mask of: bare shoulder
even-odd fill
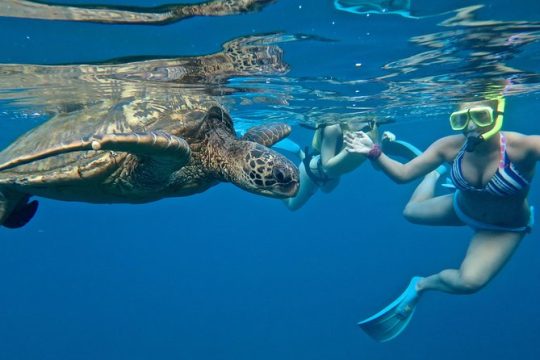
[[[526,139],[526,138],[530,136],[528,135],[517,132],[507,131],[505,131],[503,132],[506,138],[508,143],[520,142]]]
[[[540,136],[536,135],[527,135],[522,133],[514,132],[506,132],[505,130],[504,134],[507,140],[507,145],[513,148],[520,149],[530,149],[536,147],[540,147]]]
[[[540,160],[540,135],[528,135],[516,132],[504,132],[507,140],[507,152],[513,161],[523,162],[532,164]]]

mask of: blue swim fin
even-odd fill
[[[408,161],[412,160],[414,158],[422,153],[422,151],[413,145],[405,141],[399,140],[395,140],[383,139],[382,144],[382,151],[387,155],[399,157],[403,158]],[[441,175],[445,174],[447,170],[444,165],[440,165],[436,170]]]
[[[300,156],[300,155],[302,151],[301,147],[295,142],[287,138],[285,138],[276,143],[271,147],[276,148],[277,148],[294,154]]]
[[[416,285],[422,277],[413,277],[407,288],[398,298],[385,308],[374,315],[358,323],[362,330],[375,340],[381,342],[385,342],[391,340],[401,334],[410,322],[415,311],[416,305],[419,299],[419,295],[416,291]]]

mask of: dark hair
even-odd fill
[[[482,100],[467,102],[463,102],[458,104],[457,107],[458,110],[465,109],[472,106],[469,105],[474,104],[475,106],[479,105],[483,105],[488,106],[496,110],[498,105],[498,101],[499,100],[496,99],[492,100]]]

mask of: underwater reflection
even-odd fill
[[[455,103],[474,99],[478,96],[491,97],[501,95],[508,96],[535,92],[540,90],[540,79],[538,63],[530,60],[535,54],[533,44],[537,44],[540,36],[540,21],[509,21],[480,19],[479,12],[485,5],[473,5],[447,12],[437,26],[443,31],[429,32],[411,37],[408,41],[418,49],[412,55],[391,61],[381,66],[382,75],[359,77],[355,79],[322,78],[318,80],[326,90],[318,92],[319,99],[325,102],[325,106],[317,110],[330,112],[345,108],[358,113],[377,113],[381,115],[394,116],[396,109],[401,113],[400,118],[404,118],[403,114],[408,108],[413,116],[419,103],[429,116],[438,116],[437,110],[445,112],[443,108]],[[352,5],[365,2],[351,0],[341,2]]]
[[[276,0],[216,0],[195,4],[171,4],[155,7],[118,7],[102,5],[93,8],[89,6],[70,6],[25,0],[1,0],[0,5],[0,16],[32,19],[59,20],[104,23],[129,24],[164,24],[174,22],[195,16],[223,16],[239,14],[261,10],[265,6]]]
[[[134,94],[157,97],[173,92],[179,88],[215,96],[236,116],[240,114],[246,121],[263,122],[267,120],[312,125],[329,114],[339,114],[344,117],[371,115],[394,117],[399,110],[401,120],[415,112],[419,103],[429,109],[424,117],[437,116],[453,103],[472,99],[477,96],[512,95],[534,92],[540,90],[540,78],[536,62],[529,60],[535,56],[533,44],[538,44],[540,21],[506,21],[481,19],[482,4],[437,14],[440,18],[399,21],[425,25],[412,37],[392,37],[389,43],[410,42],[406,57],[401,57],[383,49],[385,56],[377,58],[374,72],[367,73],[360,67],[350,76],[342,78],[333,76],[336,70],[328,62],[317,63],[318,57],[309,58],[310,64],[285,62],[281,44],[286,43],[292,59],[302,58],[294,53],[312,45],[304,42],[320,42],[313,47],[328,52],[339,52],[342,47],[341,41],[317,35],[278,33],[240,38],[225,44],[222,52],[203,56],[163,59],[128,58],[92,65],[44,66],[28,65],[0,65],[0,99],[23,104],[44,106],[48,109],[88,103],[102,97],[119,99]],[[297,69],[301,72],[306,64],[318,70],[305,76],[295,76]],[[348,0],[339,2],[343,5],[359,6],[367,2]],[[411,1],[411,6],[419,5],[418,1]],[[383,1],[372,2],[383,6]]]
[[[234,88],[225,86],[230,77],[250,77],[268,75],[282,75],[288,71],[288,66],[283,60],[283,50],[273,42],[279,40],[277,35],[242,37],[225,43],[222,51],[210,55],[164,59],[153,59],[138,61],[128,59],[116,60],[98,64],[50,65],[5,64],[0,66],[0,100],[5,100],[17,105],[38,107],[47,112],[77,108],[107,99],[118,101],[124,98],[136,97],[152,99],[157,102],[162,98],[168,101],[171,96],[188,91],[193,93],[219,97],[235,92],[250,92],[250,89],[238,87]]]
[[[411,0],[373,0],[369,1],[355,0],[335,0],[334,5],[336,9],[356,14],[395,14],[407,17],[413,17],[410,12],[411,8]]]
[[[397,15],[408,18],[415,19],[421,19],[431,17],[444,15],[461,7],[469,5],[470,1],[462,0],[454,0],[450,2],[423,0],[334,0],[334,7],[338,10],[360,15],[368,15],[372,14],[383,15]]]
[[[441,22],[439,26],[450,29],[445,31],[412,37],[409,42],[429,50],[386,64],[383,68],[392,71],[384,77],[399,77],[405,80],[394,82],[392,88],[387,90],[385,95],[394,97],[420,92],[434,101],[448,99],[458,101],[470,99],[479,94],[494,96],[501,94],[509,95],[536,91],[539,89],[540,77],[534,68],[522,69],[510,65],[525,49],[527,45],[537,42],[540,38],[540,22],[518,21],[477,20],[477,11],[483,7],[481,4],[460,9],[451,17]]]

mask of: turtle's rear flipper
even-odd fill
[[[8,228],[19,228],[25,225],[32,219],[36,212],[38,207],[38,203],[36,200],[29,202],[30,196],[29,194],[22,193],[5,189],[0,189],[0,224]]]
[[[37,200],[32,200],[34,201],[24,203],[17,207],[4,221],[2,225],[8,228],[13,229],[22,227],[28,223],[34,216],[38,208],[39,204]]]

